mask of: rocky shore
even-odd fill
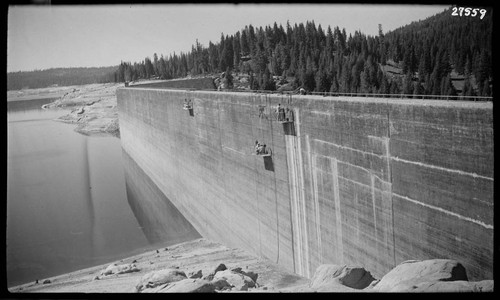
[[[380,279],[374,278],[370,272],[359,266],[335,265],[330,264],[320,265],[311,280],[285,270],[277,264],[250,254],[240,249],[230,248],[203,238],[167,247],[154,250],[105,265],[98,266],[10,288],[10,292],[17,293],[184,293],[193,292],[216,293],[246,292],[269,293],[300,293],[321,292],[344,293],[413,292],[493,292],[493,280],[474,282],[468,281],[465,268],[458,261],[443,259],[403,262]]]
[[[57,98],[54,102],[44,105],[43,109],[60,108],[70,108],[71,112],[56,119],[58,121],[77,125],[75,131],[87,135],[110,135],[119,137],[119,130],[118,115],[116,95],[116,89],[124,84],[112,83],[94,84],[76,86],[54,87],[13,91],[8,91],[8,101],[43,98]]]
[[[73,108],[69,114],[62,116],[55,120],[67,123],[76,124],[75,131],[87,135],[110,135],[119,137],[119,130],[118,115],[116,95],[116,89],[123,84],[109,83],[111,84],[93,84],[74,87],[66,92],[57,100],[44,106],[45,110],[55,107],[60,107]]]

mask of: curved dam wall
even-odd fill
[[[493,122],[492,103],[475,103],[438,101],[327,97],[304,95],[274,95],[246,93],[172,90],[136,86],[117,90],[122,149],[165,195],[201,235],[232,247],[241,247],[277,263],[301,275],[311,277],[317,266],[324,263],[361,265],[379,278],[399,263],[413,259],[449,258],[458,260],[467,268],[469,279],[493,279]],[[279,103],[293,110],[294,126],[278,123],[273,111]],[[252,155],[256,139],[271,148],[272,157]],[[184,99],[193,100],[193,111],[183,110]]]

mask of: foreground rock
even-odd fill
[[[136,291],[143,293],[196,293],[200,292],[207,293],[211,293],[221,291],[248,291],[249,288],[255,288],[257,285],[253,278],[246,275],[247,273],[243,271],[241,267],[234,268],[233,270],[228,270],[225,264],[219,264],[215,269],[206,276],[201,278],[203,272],[200,270],[191,275],[188,279],[183,270],[170,268],[151,272],[142,277],[136,286]],[[251,272],[247,274],[257,278],[255,272]]]
[[[316,270],[308,285],[294,288],[288,288],[281,291],[288,292],[318,292],[341,293],[347,293],[366,292],[362,289],[369,287],[372,282],[376,281],[368,271],[361,267],[351,267],[344,265],[323,264],[319,266]]]
[[[184,272],[177,269],[168,268],[162,270],[151,272],[144,275],[140,280],[136,286],[136,291],[139,292],[145,291],[146,292],[155,292],[160,289],[164,287],[164,285],[174,282],[182,280],[188,278]]]
[[[341,285],[354,289],[363,289],[367,287],[375,280],[370,273],[361,267],[349,267],[345,265],[322,265],[317,268],[315,273],[311,280],[310,288],[316,289],[320,288],[323,289],[328,286]]]
[[[444,259],[418,261],[414,260],[401,263],[380,279],[380,281],[370,289],[377,292],[493,292],[493,280],[488,280],[476,282],[469,282],[467,277],[466,270],[460,263],[454,260]]]
[[[245,274],[235,272],[230,270],[226,270],[215,273],[213,280],[216,281],[221,279],[227,281],[230,286],[235,290],[240,291],[246,291],[250,288],[256,287],[256,284],[254,280],[248,276],[244,275]]]
[[[186,279],[178,281],[166,286],[158,291],[160,293],[212,293],[226,289],[229,289],[230,287],[229,283],[223,279],[209,281],[204,279],[196,278],[198,279]]]
[[[115,263],[110,265],[107,268],[101,272],[101,275],[105,275],[103,276],[114,274],[123,274],[140,271],[136,266],[135,264],[123,264],[119,265]]]

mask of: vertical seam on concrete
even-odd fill
[[[271,161],[273,165],[273,171],[274,187],[275,203],[276,223],[277,246],[277,254],[276,263],[280,262],[279,261],[280,244],[279,233],[279,213],[278,206],[277,193],[276,188],[277,190],[276,177],[276,173],[274,167],[274,160],[271,160]],[[270,121],[271,137],[271,141],[272,149],[270,150],[274,149],[274,144],[273,125],[273,121],[272,117]],[[273,156],[270,157],[273,158]],[[267,99],[267,94],[266,97]]]
[[[217,98],[218,123],[219,128],[220,146],[220,150],[224,157],[223,151],[224,151],[222,135],[222,124],[220,116],[221,105],[220,107],[221,100]],[[223,158],[220,162],[220,169],[222,176],[223,180],[222,180],[224,195],[226,198],[227,189],[226,180],[226,176],[223,176],[227,173],[225,172],[224,171],[224,160]],[[226,217],[223,213],[220,219],[226,219],[227,221],[227,215]],[[221,204],[221,200],[219,199],[217,200],[218,204]],[[222,211],[226,211],[223,208],[219,210]]]
[[[293,207],[294,203],[293,202],[294,194],[292,185],[293,183],[292,177],[293,179],[293,165],[290,161],[292,156],[291,154],[293,150],[293,145],[292,141],[293,137],[285,136],[286,158],[288,178],[289,194],[289,200],[290,198],[289,206],[289,210],[291,226],[290,225],[291,242],[293,269],[296,274],[297,272],[295,261],[295,247],[293,217]]]
[[[256,163],[258,156],[254,158],[252,155],[253,161],[253,168],[255,175],[255,181],[254,179],[255,185],[255,202],[257,210],[257,216],[261,216],[260,215],[259,207],[258,203],[259,199],[258,194],[258,187],[259,183],[258,181],[259,177],[258,170]],[[258,230],[259,234],[258,233],[259,245],[259,255],[261,255],[261,238],[260,221],[259,217],[257,217]],[[254,103],[256,98],[254,97],[253,96]],[[253,125],[251,129],[255,128]],[[260,117],[259,119],[259,125],[260,123]],[[259,103],[260,101],[260,96],[259,98]],[[251,150],[254,151],[254,149]]]
[[[305,203],[304,199],[303,178],[303,173],[301,156],[300,135],[300,130],[296,131],[298,136],[288,139],[291,146],[289,159],[290,167],[289,177],[292,203],[291,208],[291,217],[293,232],[294,264],[294,269],[297,274],[307,276],[308,272],[308,269],[303,267],[305,266],[308,258],[307,253],[307,244],[303,242],[306,240],[304,236],[305,232],[305,212],[304,207]],[[296,123],[299,124],[298,113],[297,114]],[[296,127],[300,129],[300,125]]]
[[[340,259],[340,264],[344,263],[343,246],[343,242],[342,223],[340,207],[340,198],[338,179],[338,168],[337,159],[334,157],[330,159],[332,167],[333,190],[334,196],[335,213],[336,223],[336,230],[338,255]]]
[[[321,265],[322,259],[321,240],[320,219],[319,208],[318,193],[318,189],[316,163],[316,156],[313,154],[311,154],[310,141],[309,136],[306,136],[306,143],[309,162],[309,167],[310,175],[311,179],[312,179],[310,183],[314,207],[314,211],[316,227],[316,233],[318,258]]]
[[[298,273],[303,276],[303,260],[302,237],[302,233],[300,213],[300,191],[298,185],[298,179],[299,175],[298,174],[297,153],[297,141],[294,141],[293,146],[292,156],[293,172],[293,178],[294,200],[294,207],[295,211],[294,212],[295,219],[293,222],[296,227],[296,231],[297,237],[296,241],[297,245],[298,265]]]
[[[289,154],[294,150],[289,148],[293,148],[292,138],[285,136],[286,158],[288,178],[289,180],[288,184],[289,186],[289,200],[290,198],[289,209],[291,226],[290,227],[292,256],[292,260],[293,268],[294,272],[297,272],[296,268],[295,255],[295,246],[293,222],[293,189],[291,190],[290,188],[292,184],[291,180],[290,170],[293,166],[293,164],[289,163],[291,158]],[[290,97],[290,102],[291,100],[291,95],[289,95]]]
[[[395,232],[394,207],[394,203],[392,195],[392,169],[391,171],[392,166],[391,162],[390,145],[391,131],[390,106],[388,100],[386,100],[388,125],[387,134],[386,151],[388,166],[388,176],[390,192],[391,210],[392,231],[393,245],[393,267],[397,266],[396,265],[396,253]]]
[[[293,238],[294,258],[294,264],[296,264],[294,269],[296,273],[301,274],[302,270],[301,265],[301,254],[302,252],[300,246],[300,229],[298,225],[298,193],[296,185],[297,183],[297,174],[295,156],[295,141],[290,140],[291,147],[290,152],[290,171],[291,171],[289,176],[290,180],[291,198],[291,218]]]
[[[375,234],[374,236],[377,241],[377,226],[376,207],[375,188],[375,176],[370,171],[371,184],[371,188],[372,204],[373,214],[374,224]]]
[[[300,241],[305,253],[304,258],[303,264],[305,265],[305,276],[309,279],[309,253],[308,240],[307,219],[307,215],[304,186],[304,173],[302,155],[302,150],[300,136],[297,140],[297,149],[298,157],[297,155],[299,170],[298,174],[300,182],[300,186],[298,189],[300,194],[299,198],[300,202],[300,209],[301,209],[299,214],[300,218],[300,225],[301,237],[302,237]],[[300,124],[299,119],[297,117],[296,121],[299,126]],[[300,129],[300,126],[296,127]],[[297,131],[300,132],[300,130]]]
[[[260,210],[258,192],[258,187],[259,183],[258,181],[260,176],[259,175],[258,167],[255,167],[257,179],[256,177],[257,186],[256,184],[257,196],[256,200],[257,210],[257,219],[259,231],[259,255],[262,256],[262,244],[261,229]],[[262,133],[262,129],[260,128],[261,122],[259,119],[259,129],[260,133]],[[259,102],[263,101],[262,100],[262,98],[260,95],[259,97]],[[266,99],[266,104],[267,102],[267,97]]]
[[[322,246],[321,225],[321,219],[318,192],[317,171],[315,168],[315,182],[314,186],[315,190],[315,194],[316,214],[317,221],[316,227],[317,233],[318,245],[319,263],[321,264],[323,263],[322,250]],[[314,167],[315,165],[316,167],[316,156],[313,156]]]

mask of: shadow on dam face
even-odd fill
[[[202,237],[191,224],[159,189],[156,185],[126,152],[122,150],[123,164],[125,177],[127,200],[150,245],[159,243],[171,245],[200,238]]]
[[[274,166],[272,158],[272,156],[264,156],[264,164],[265,170],[269,171],[274,172]]]

